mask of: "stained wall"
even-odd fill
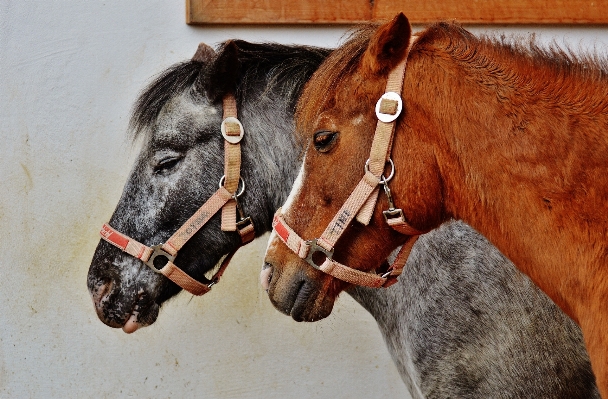
[[[266,243],[262,239],[240,251],[214,293],[198,299],[182,294],[164,306],[157,323],[130,336],[106,326],[96,318],[86,287],[86,274],[98,237],[98,228],[110,217],[137,151],[126,138],[129,111],[140,90],[162,69],[190,57],[200,41],[212,44],[231,38],[336,46],[346,27],[192,27],[185,24],[183,2],[158,0],[90,2],[73,0],[20,2],[0,2],[0,398],[144,397],[251,398],[408,398],[372,318],[349,297],[342,296],[330,318],[314,324],[297,323],[277,312],[259,287],[258,274]],[[587,47],[608,42],[608,30],[596,27],[576,28],[498,27],[502,31],[541,32],[546,40],[554,36],[577,45],[582,40]]]

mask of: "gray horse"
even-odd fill
[[[351,288],[348,293],[375,317],[399,373],[414,398],[599,398],[579,328],[484,238],[462,222],[451,222],[420,238],[414,248],[399,282],[388,289]],[[147,245],[162,243],[214,192],[223,173],[223,139],[219,131],[222,112],[221,98],[228,92],[236,93],[239,116],[247,132],[242,143],[242,176],[247,185],[240,202],[253,220],[258,236],[270,230],[273,212],[285,201],[299,168],[299,157],[306,143],[298,142],[292,134],[294,105],[305,82],[328,54],[328,49],[230,41],[221,46],[217,55],[205,50],[194,60],[176,65],[166,71],[143,92],[134,109],[131,128],[143,141],[143,147],[110,222],[114,228]],[[99,318],[110,327],[123,327],[130,319],[139,327],[153,324],[162,303],[180,291],[175,284],[103,240],[99,242],[89,270],[88,285]],[[237,233],[220,231],[220,218],[217,214],[181,250],[174,262],[197,280],[215,268],[226,254],[241,245]]]

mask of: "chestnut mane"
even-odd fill
[[[421,32],[409,58],[416,57],[416,52],[435,52],[439,49],[444,55],[449,57],[466,70],[470,78],[479,80],[496,87],[525,87],[527,91],[550,101],[553,100],[568,105],[579,112],[596,112],[607,108],[605,100],[582,104],[588,91],[584,88],[608,79],[608,60],[593,54],[576,54],[569,48],[563,49],[554,42],[547,46],[542,46],[537,43],[534,35],[523,37],[483,35],[475,36],[456,23],[437,22]],[[330,94],[341,79],[351,74],[359,64],[371,38],[379,26],[371,24],[355,29],[344,44],[332,53],[314,74],[318,81],[330,82],[324,89],[305,90],[298,103],[296,118],[302,128],[313,123],[318,114],[318,110],[324,106]]]

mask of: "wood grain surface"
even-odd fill
[[[608,24],[608,0],[445,0],[423,1],[388,0],[338,0],[332,1],[308,0],[186,0],[186,20],[188,24],[349,24],[373,21],[386,21],[402,11],[412,23],[425,23],[441,20],[454,20],[468,24]]]

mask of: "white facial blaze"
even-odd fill
[[[288,197],[282,207],[282,212],[283,214],[289,211],[293,203],[294,198],[298,195],[301,189],[304,171],[304,159],[302,165],[296,178],[293,184],[292,188]],[[276,233],[273,228],[267,244],[266,254],[268,250],[275,240],[279,240]]]
[[[292,188],[288,197],[282,207],[283,214],[284,213],[288,212],[293,204],[294,199],[299,193],[301,189],[304,171],[304,159],[297,177],[293,184]]]
[[[365,118],[363,114],[359,114],[357,117],[353,118],[352,123],[354,126],[358,126],[362,124],[364,122]]]

